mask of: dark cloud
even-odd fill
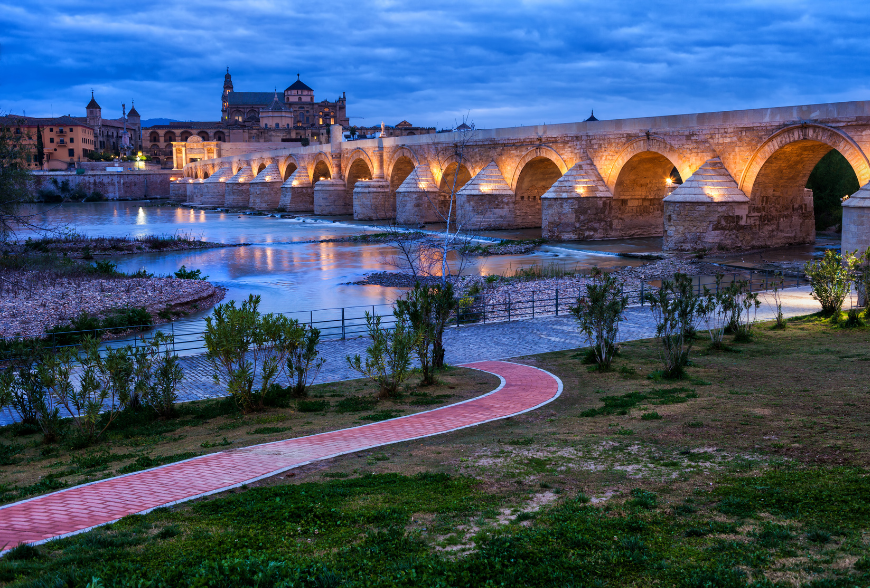
[[[107,116],[118,116],[121,103],[134,99],[142,116],[215,121],[218,117],[224,67],[230,66],[236,90],[283,90],[299,72],[320,98],[333,99],[346,90],[354,124],[396,123],[404,117],[416,124],[448,126],[467,112],[480,127],[579,121],[594,107],[600,119],[860,99],[869,98],[867,44],[870,16],[864,1],[819,3],[800,0],[707,2],[667,1],[580,1],[476,2],[465,0],[434,2],[280,2],[272,1],[108,3],[39,0],[33,5],[0,0],[0,110],[38,115],[82,114],[92,87]]]

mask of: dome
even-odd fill
[[[283,103],[278,97],[277,92],[275,93],[272,103],[264,110],[274,112],[278,112],[287,110]]]
[[[138,112],[135,108],[135,106],[133,102],[131,102],[131,109],[128,114],[128,118],[131,117],[135,117],[139,118],[140,116]]]

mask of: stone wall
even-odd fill
[[[34,195],[42,186],[49,187],[53,186],[52,178],[56,179],[59,183],[66,180],[73,189],[79,186],[89,193],[95,190],[99,191],[106,198],[112,200],[137,200],[155,198],[170,198],[170,179],[180,177],[179,172],[161,171],[88,172],[82,175],[66,172],[33,172],[31,185]]]
[[[748,249],[752,248],[755,236],[752,225],[745,223],[749,207],[749,203],[722,202],[672,202],[664,201],[665,225],[667,229],[664,234],[663,249],[674,251],[722,251]]]

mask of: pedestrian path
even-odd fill
[[[316,461],[389,444],[441,434],[534,410],[558,397],[562,390],[562,383],[556,376],[537,368],[501,361],[483,361],[462,366],[496,374],[501,380],[501,385],[490,393],[470,400],[428,411],[362,426],[211,454],[172,464],[67,489],[0,507],[0,549],[7,550],[21,543],[39,543],[77,533],[112,522],[130,514],[145,512],[243,485]]]

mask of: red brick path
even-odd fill
[[[0,549],[7,550],[21,543],[41,542],[109,523],[126,516],[217,492],[255,481],[310,462],[384,445],[438,434],[514,415],[534,409],[555,399],[561,392],[561,382],[553,375],[536,368],[500,361],[484,361],[464,366],[500,375],[504,383],[500,388],[481,397],[425,412],[357,427],[211,454],[147,470],[67,489],[0,507]]]

